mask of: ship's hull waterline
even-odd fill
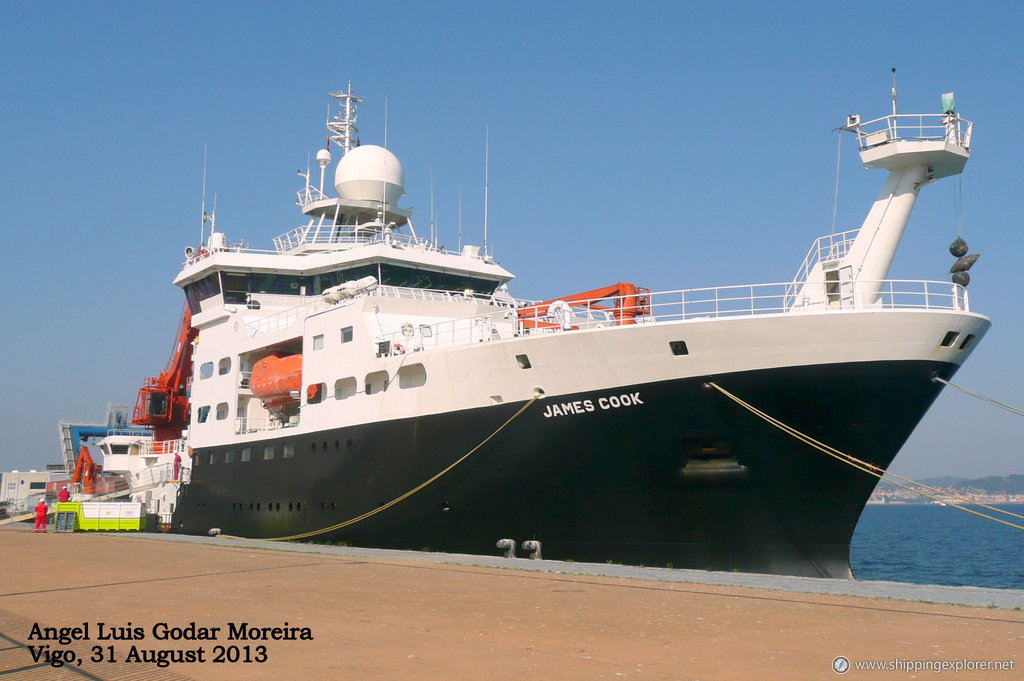
[[[877,480],[787,435],[708,386],[709,379],[802,432],[884,469],[888,466],[941,389],[931,376],[951,377],[958,365],[941,361],[901,360],[802,366],[670,380],[539,399],[479,450],[427,487],[372,517],[315,538],[361,546],[494,554],[497,539],[540,540],[545,558],[849,578],[849,545],[857,520]],[[223,533],[254,538],[282,537],[319,530],[362,515],[397,498],[436,475],[483,441],[524,405],[518,402],[301,434],[275,430],[267,439],[250,442],[252,460],[240,461],[238,445],[196,449],[191,484],[184,488],[175,517],[175,531],[201,534],[218,527]],[[263,445],[278,444],[274,459],[263,460]],[[283,442],[294,446],[294,456],[282,459]],[[225,451],[233,450],[233,462],[223,463]]]

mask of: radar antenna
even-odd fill
[[[346,153],[356,146],[358,141],[358,134],[356,105],[362,102],[364,98],[351,94],[351,81],[349,81],[347,91],[341,91],[328,93],[331,97],[339,101],[341,112],[327,121],[327,128],[330,134],[329,139],[339,144]]]

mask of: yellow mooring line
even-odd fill
[[[335,531],[352,525],[367,519],[395,505],[417,493],[445,475],[476,452],[522,414],[535,402],[542,397],[543,393],[537,393],[504,423],[472,449],[446,468],[421,484],[389,502],[363,514],[337,524],[317,530],[295,535],[261,539],[268,541],[289,541],[307,538]],[[242,537],[223,534],[219,536],[238,539]]]
[[[708,381],[707,385],[714,388],[733,401],[772,425],[795,438],[844,463],[897,486],[917,494],[961,510],[1023,531],[1024,526],[985,514],[948,501],[951,498],[961,502],[984,508],[991,511],[1024,520],[1024,516],[988,505],[970,500],[964,497],[946,492],[888,471],[829,446],[799,431],[758,409],[712,381]],[[942,494],[942,498],[935,494]]]

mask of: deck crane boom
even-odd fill
[[[133,414],[133,423],[153,427],[155,442],[178,439],[189,420],[189,383],[192,372],[192,358],[193,344],[198,336],[198,329],[191,326],[191,311],[187,303],[183,309],[174,347],[165,369],[156,377],[148,377],[139,391]]]
[[[528,305],[517,310],[518,316],[525,328],[541,328],[558,326],[558,324],[543,320],[548,317],[550,311],[553,306],[564,305],[611,312],[616,321],[616,325],[627,325],[635,323],[635,317],[650,314],[650,289],[626,282],[619,283],[551,300]]]

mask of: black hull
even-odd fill
[[[858,518],[877,481],[791,438],[706,386],[704,376],[538,400],[486,445],[437,481],[391,508],[350,526],[316,538],[362,546],[495,554],[498,539],[541,540],[544,558],[850,578],[849,546]],[[276,430],[264,441],[252,443],[253,461],[239,462],[240,444],[196,450],[191,483],[184,488],[173,520],[177,531],[204,535],[214,526],[228,534],[257,538],[288,536],[335,525],[389,502],[431,478],[485,439],[522,406],[522,402],[298,435]],[[786,423],[826,443],[885,469],[941,390],[931,375],[951,377],[957,366],[939,362],[897,361],[782,368],[712,377],[720,385]],[[601,398],[636,394],[640,403],[615,407]],[[274,460],[262,460],[263,444],[278,443]],[[281,443],[294,443],[295,456],[281,459]],[[234,463],[222,463],[227,449],[234,450]],[[551,408],[575,402],[560,415]]]

